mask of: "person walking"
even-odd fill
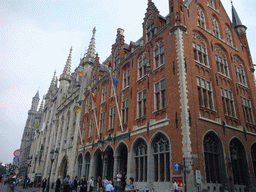
[[[121,183],[122,187],[122,190],[125,190],[126,182],[126,173],[124,170],[122,173]]]
[[[97,190],[98,192],[102,192],[103,190],[103,184],[102,180],[100,176],[98,176],[97,183]]]
[[[106,192],[105,187],[106,189],[106,187],[109,183],[109,181],[108,181],[106,176],[103,180],[103,186],[104,192]]]
[[[46,176],[42,181],[42,191],[44,192],[44,191],[46,187],[47,181]]]
[[[108,181],[110,182],[106,185],[105,191],[106,189],[106,192],[111,192],[115,189],[114,188],[112,184],[112,181]]]
[[[9,177],[8,178],[8,191],[10,192],[14,192],[15,188],[15,179],[13,177],[13,173],[10,173]]]
[[[93,192],[94,184],[93,179],[95,178],[92,176],[89,182],[89,192]]]
[[[80,182],[80,192],[87,192],[87,182],[85,174]]]
[[[67,176],[64,180],[63,182],[64,188],[63,192],[69,192],[70,186],[70,177],[68,174]]]
[[[73,187],[72,191],[75,190],[77,192],[78,180],[77,181],[78,177],[79,176],[76,176],[73,182]]]
[[[121,169],[117,175],[117,182],[116,186],[117,188],[117,192],[119,192],[119,191],[121,187],[122,171]]]
[[[55,192],[60,192],[61,182],[61,178],[59,175],[58,178],[56,182],[56,185]]]
[[[134,182],[134,178],[132,177],[130,177],[130,184],[128,188],[128,191],[136,191],[136,188]]]

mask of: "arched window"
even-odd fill
[[[154,36],[154,28],[155,30],[154,23],[154,16],[152,15],[150,15],[147,20],[146,25],[146,40],[147,42],[151,40]]]
[[[208,5],[213,8],[215,9],[215,7],[214,0],[208,0],[209,5],[208,3]]]
[[[134,155],[135,161],[135,181],[138,182],[147,182],[147,168],[148,170],[147,163],[147,156],[148,154],[147,149],[147,145],[145,141],[141,139],[137,142],[137,143],[134,149],[135,153],[135,157]]]
[[[204,12],[203,11],[201,7],[199,6],[197,6],[198,14],[197,13],[198,21],[198,26],[204,29],[206,29],[206,25]]]
[[[229,71],[227,59],[226,53],[223,50],[223,49],[216,45],[215,44],[216,58],[216,63],[218,68],[218,72],[225,76],[229,77]]]
[[[239,83],[247,87],[247,82],[245,73],[244,68],[243,62],[236,56],[233,57],[233,58],[235,65],[236,72],[238,83]]]
[[[165,135],[160,134],[159,135],[158,134],[153,142],[153,147],[154,165],[154,181],[157,182],[165,182],[170,181],[170,161],[169,144],[168,140]]]
[[[236,138],[230,142],[230,149],[231,161],[233,176],[233,181],[235,185],[248,185],[249,183],[249,176],[247,160],[245,151],[244,147],[240,141]]]
[[[84,165],[85,169],[85,175],[87,179],[89,179],[89,175],[90,165],[90,161],[91,157],[89,152],[87,152],[85,156],[85,167]]]
[[[78,173],[77,174],[79,180],[82,176],[81,175],[83,161],[83,157],[82,154],[79,154],[78,159]]]
[[[164,55],[164,46],[163,41],[158,41],[155,46],[154,49],[154,64],[155,68],[157,68],[163,65],[164,65],[165,60]]]
[[[146,56],[146,52],[145,52],[139,57],[138,62],[138,78],[140,78],[144,77],[147,73],[147,65],[149,62],[149,60]]]
[[[227,39],[227,41],[228,45],[233,46],[233,42],[231,33],[230,28],[226,25],[225,24],[225,28]]]
[[[219,184],[227,182],[227,178],[225,170],[224,158],[223,153],[223,148],[220,140],[218,136],[212,132],[210,132],[205,135],[203,142],[204,150],[204,154],[206,178],[207,183],[217,183]]]
[[[220,37],[219,25],[217,20],[213,15],[212,19],[213,25],[213,35],[217,37],[217,38],[221,38]]]
[[[255,179],[256,177],[256,143],[252,145],[251,150],[251,155],[253,164]]]

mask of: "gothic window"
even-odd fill
[[[208,108],[209,109],[214,110],[213,95],[212,90],[212,86],[211,82],[201,78],[202,77],[197,77],[198,94],[199,100],[199,105],[202,107]]]
[[[113,129],[114,127],[115,113],[115,106],[114,106],[110,108],[109,123],[109,129]]]
[[[107,90],[107,86],[105,86],[102,88],[102,92],[101,103],[102,103],[106,101]]]
[[[229,77],[229,73],[228,64],[226,57],[223,57],[218,54],[216,54],[216,61],[219,73],[221,73],[221,74],[226,76]]]
[[[256,177],[256,144],[253,144],[251,148],[251,155],[253,164],[255,179]]]
[[[147,73],[147,68],[148,60],[145,56],[145,53],[139,58],[138,62],[139,66],[138,64],[138,78],[140,78],[144,77]]]
[[[144,140],[140,140],[139,142],[138,140],[138,144],[135,148],[135,181],[138,182],[147,182],[147,168],[148,170],[147,163],[147,145]]]
[[[228,45],[233,46],[233,42],[231,33],[230,28],[226,25],[225,24],[225,28],[227,39],[227,41]]]
[[[127,99],[123,101],[122,102],[122,120],[123,124],[127,124],[128,120],[128,110],[129,100]]]
[[[244,185],[248,184],[249,173],[248,172],[247,158],[246,157],[245,150],[242,144],[239,140],[235,138],[230,142],[230,146],[229,148],[231,157],[231,161],[233,176],[233,181],[235,185]]]
[[[201,7],[199,6],[197,6],[198,14],[197,13],[198,21],[198,26],[204,29],[206,29],[206,25],[204,12],[203,11]]]
[[[76,121],[76,111],[74,114],[74,118],[72,126],[71,133],[71,134],[69,135],[74,136],[75,129]]]
[[[164,65],[165,60],[164,55],[164,48],[163,41],[161,41],[157,43],[154,49],[154,62],[155,68],[157,68],[163,65]]]
[[[90,162],[91,157],[89,152],[87,152],[85,156],[85,167],[84,165],[85,169],[85,174],[86,178],[89,178]]]
[[[208,5],[213,8],[215,9],[215,7],[214,0],[208,0]]]
[[[119,50],[120,52],[120,47],[117,47],[115,51],[114,58],[114,63],[113,68],[114,70],[117,66],[118,68],[118,66],[120,63],[120,55]]]
[[[156,83],[155,84],[154,95],[155,93],[155,110],[160,110],[166,108],[166,98],[165,83],[165,79],[161,80]]]
[[[233,57],[233,58],[235,65],[236,74],[238,82],[238,83],[247,87],[247,83],[244,67],[243,62],[236,56]]]
[[[150,16],[149,17],[146,23],[146,38],[147,36],[146,40],[147,42],[151,40],[154,36],[154,28],[155,30],[154,23],[154,16],[152,15]]]
[[[93,133],[94,123],[94,118],[95,117],[91,118],[90,125],[89,133],[89,137],[91,137]]]
[[[226,90],[228,89],[221,88],[221,93],[223,105],[225,115],[232,117],[236,117],[236,114],[234,102],[233,95],[232,91]]]
[[[81,173],[83,161],[83,157],[82,154],[79,154],[78,159],[78,174],[77,175],[79,180],[81,177]]]
[[[129,87],[130,79],[130,69],[126,69],[123,73],[123,88]]]
[[[206,47],[198,43],[194,42],[193,43],[194,59],[196,61],[203,65],[208,66],[209,66],[208,61],[208,56]]]
[[[99,125],[100,133],[103,133],[104,120],[105,116],[105,112],[101,112],[100,114]],[[101,108],[101,110],[102,110],[102,109]]]
[[[241,96],[243,110],[245,119],[246,122],[249,123],[254,124],[254,117],[252,109],[251,102],[249,99],[242,97]]]
[[[154,166],[154,181],[157,182],[165,182],[170,181],[170,158],[169,147],[169,143],[167,139],[164,135],[161,135],[157,137],[157,138],[153,143],[153,148]]]
[[[212,19],[213,25],[213,35],[217,37],[217,38],[221,38],[220,37],[219,25],[217,20],[213,15]]]
[[[139,118],[145,116],[146,114],[146,89],[143,89],[145,90],[139,92],[138,95],[138,102],[137,100],[138,104],[138,116]]]

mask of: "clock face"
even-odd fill
[[[19,157],[21,156],[21,151],[18,149],[14,151],[14,156],[18,158]]]

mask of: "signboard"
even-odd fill
[[[180,165],[177,161],[176,164],[175,162],[173,166],[175,171],[180,171]]]
[[[196,170],[196,183],[201,183],[201,175],[200,170]]]
[[[19,158],[20,157],[22,152],[20,151],[22,150],[18,149],[13,152],[15,153],[13,153],[16,158]]]

